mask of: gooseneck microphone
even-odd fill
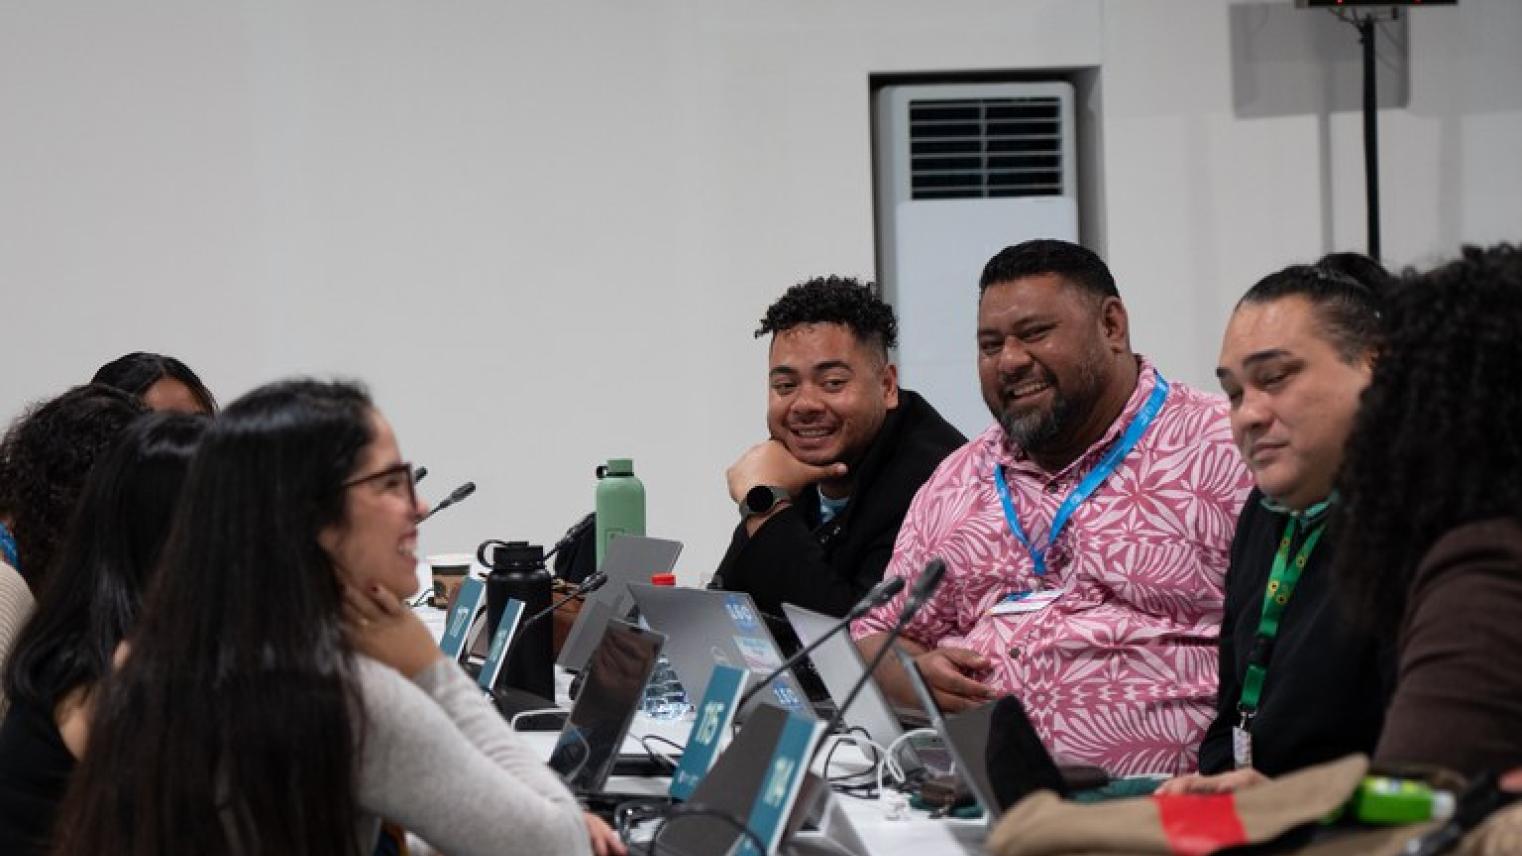
[[[424,522],[439,512],[466,499],[475,492],[476,486],[474,482],[467,482],[458,487],[431,509],[418,523]]]
[[[540,620],[554,612],[576,597],[590,593],[602,587],[608,580],[607,574],[601,572],[597,572],[590,575],[571,592],[522,622],[518,629],[519,634],[530,625]]]
[[[900,633],[918,610],[930,597],[942,581],[946,568],[944,560],[936,556],[929,562],[918,578],[901,612],[897,624],[892,632],[895,636]]]
[[[546,561],[561,549],[573,541],[595,522],[595,511],[588,513],[576,523],[571,526],[562,537],[545,554]]]
[[[832,734],[840,725],[846,712],[864,687],[867,681],[871,680],[877,668],[915,614],[931,596],[942,581],[946,569],[944,559],[936,557],[930,560],[915,582],[897,620],[883,641],[882,645],[861,676],[841,703],[826,728],[825,734]],[[825,741],[820,741],[815,748],[815,756]]]
[[[880,582],[867,592],[835,625],[791,656],[779,666],[745,691],[735,709],[743,710],[747,702],[763,688],[796,665],[826,641],[872,609],[891,600],[904,588],[905,583],[902,577],[894,577]]]

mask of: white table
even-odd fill
[[[888,820],[878,801],[835,793],[832,797],[840,806],[871,854],[913,854],[917,856],[932,854],[982,854],[988,827],[985,820],[934,819],[925,811],[911,810],[909,819]],[[657,720],[640,711],[636,717],[622,751],[630,754],[646,751],[637,738],[655,734],[683,745],[692,727],[691,715],[682,720],[670,721]],[[618,777],[610,778],[607,788],[610,792],[664,794],[670,782],[666,777]],[[520,736],[548,759],[558,736],[555,732],[523,732]],[[446,614],[441,610],[424,606],[415,611],[437,638],[442,636]],[[837,774],[853,765],[866,763],[852,747],[846,746],[836,753]],[[557,668],[556,694],[561,703],[568,706],[569,674]],[[434,852],[413,838],[414,853],[426,854]],[[822,757],[813,768],[816,773],[821,772]]]

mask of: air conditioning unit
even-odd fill
[[[986,428],[992,419],[981,397],[976,371],[975,331],[978,276],[987,260],[1001,248],[1032,238],[1078,239],[1078,199],[1073,86],[1061,81],[978,84],[925,84],[886,86],[876,92],[875,119],[879,280],[897,311],[900,327],[898,360],[901,384],[924,394],[944,416],[970,437]]]

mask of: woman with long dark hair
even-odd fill
[[[89,745],[59,816],[57,854],[367,854],[374,848],[380,815],[397,821],[451,855],[589,853],[588,825],[571,794],[527,745],[523,744],[399,599],[414,592],[416,528],[424,512],[390,427],[360,388],[350,384],[292,380],[259,388],[226,408],[205,437],[188,476],[175,526],[125,660],[98,695]]]
[[[31,619],[19,635],[3,676],[11,706],[0,726],[0,852],[11,854],[46,853],[53,818],[77,759],[83,755],[92,692],[99,680],[109,672],[116,648],[135,622],[141,600],[165,538],[190,458],[209,421],[203,417],[159,413],[138,418],[92,470]]]
[[[211,415],[217,411],[215,398],[196,373],[180,360],[171,356],[148,352],[131,352],[101,366],[92,378],[92,383],[101,383],[132,394],[140,398],[146,406],[155,411],[164,410]]]
[[[1522,765],[1522,252],[1507,244],[1488,249],[1466,248],[1461,258],[1401,287],[1388,305],[1389,342],[1374,370],[1348,443],[1333,525],[1342,533],[1333,570],[1348,600],[1365,626],[1398,637],[1398,676],[1375,756],[1378,761],[1436,764],[1467,774]]]

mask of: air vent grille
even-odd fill
[[[911,199],[938,199],[1063,195],[1061,100],[1050,97],[943,100],[916,100],[910,102]]]

